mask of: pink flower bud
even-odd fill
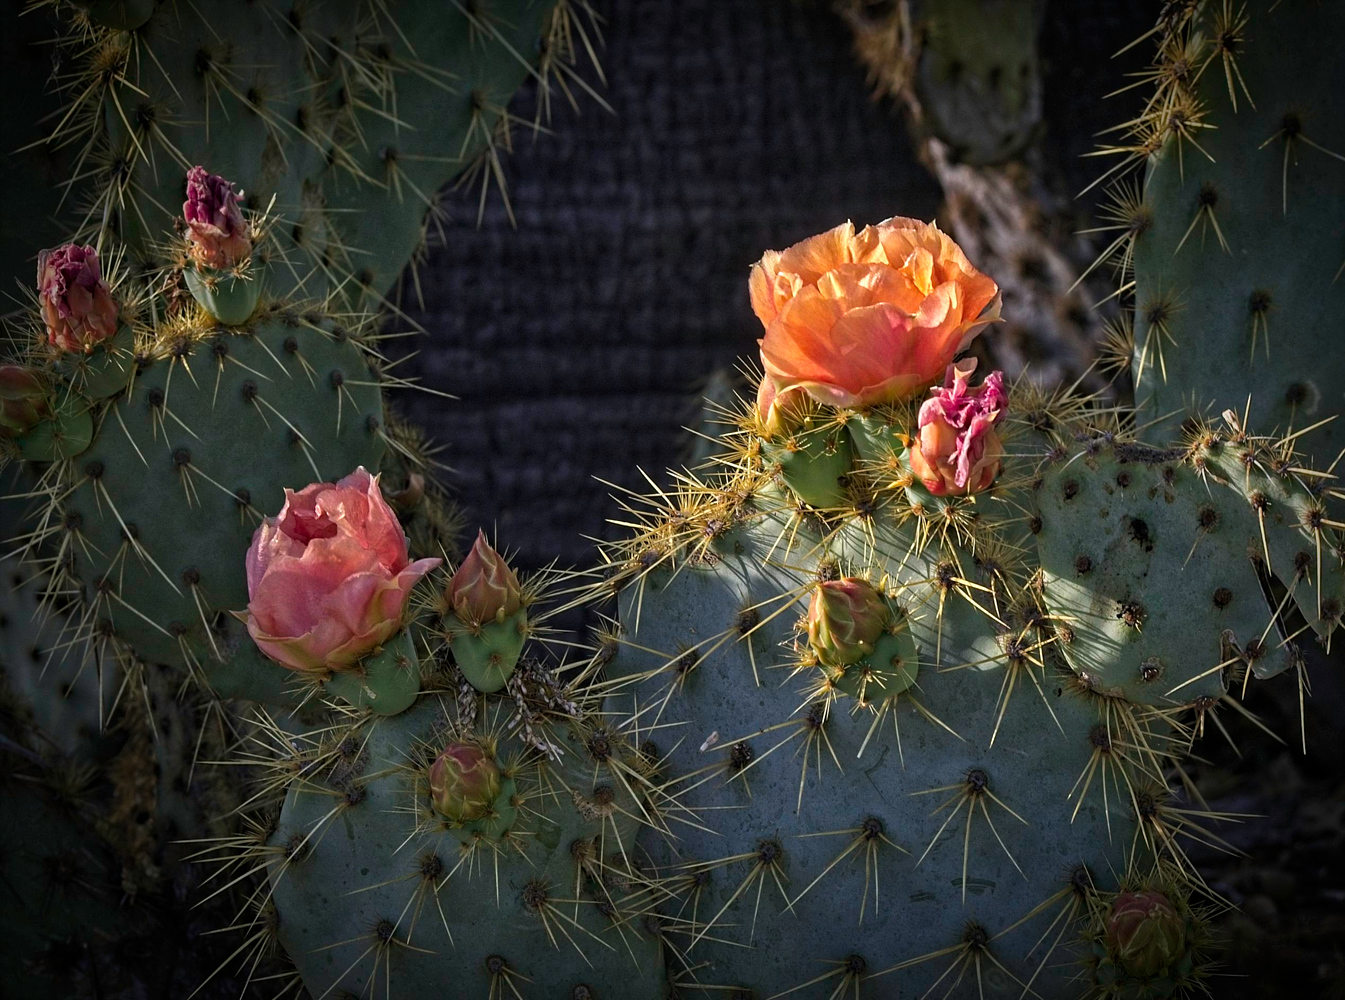
[[[918,417],[919,435],[911,444],[909,455],[912,471],[935,496],[978,492],[992,485],[1000,470],[1003,446],[995,428],[1006,412],[1008,400],[1001,371],[992,372],[979,387],[969,387],[968,380],[978,363],[973,357],[948,367],[944,387],[930,389],[931,396],[921,406]]]
[[[0,437],[19,437],[31,430],[49,411],[46,385],[38,373],[32,369],[17,365],[2,365],[0,369]]]
[[[62,351],[90,353],[97,344],[112,337],[116,332],[118,308],[102,275],[98,254],[92,247],[66,244],[55,249],[42,251],[38,256],[37,285],[40,305],[50,344]]]
[[[501,621],[517,612],[521,606],[521,587],[513,571],[487,541],[483,531],[479,531],[477,539],[468,555],[451,579],[446,590],[447,601],[456,616],[463,621],[476,624]]]
[[[239,195],[230,182],[218,175],[212,175],[199,165],[188,171],[186,189],[187,199],[183,206],[183,214],[188,227],[188,237],[191,242],[190,254],[199,265],[219,269],[230,269],[245,259],[253,252],[249,231],[239,206]]]
[[[810,643],[821,661],[832,666],[844,666],[857,662],[870,654],[890,617],[888,608],[880,592],[864,579],[852,577],[818,583],[813,593],[808,613],[808,633]]]
[[[1114,899],[1106,921],[1106,938],[1108,946],[1115,959],[1129,974],[1138,978],[1150,978],[1158,975],[1177,961],[1186,949],[1186,921],[1165,895],[1155,890],[1121,893]]]
[[[450,743],[439,755],[431,766],[429,776],[431,804],[438,813],[453,822],[462,823],[474,821],[485,817],[501,791],[501,775],[497,763],[479,747],[469,743]]]
[[[337,483],[316,483],[297,492],[286,490],[286,501],[278,517],[266,519],[255,533],[246,560],[249,599],[247,629],[263,653],[287,668],[313,673],[345,669],[390,638],[400,628],[408,595],[419,579],[442,562],[438,558],[409,562],[406,538],[397,519],[381,495],[377,479],[361,467]]]

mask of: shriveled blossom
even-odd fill
[[[39,253],[37,272],[38,297],[50,344],[62,351],[90,353],[97,344],[114,336],[117,326],[118,309],[102,272],[98,254],[94,248],[71,243]]]
[[[484,531],[480,531],[471,551],[452,577],[446,589],[446,596],[449,606],[461,620],[477,624],[503,620],[517,612],[521,606],[521,587],[515,574],[496,550],[488,543]]]
[[[337,483],[314,483],[297,492],[286,489],[286,501],[278,517],[266,519],[255,532],[246,560],[249,599],[247,629],[263,653],[285,667],[307,673],[344,670],[389,639],[401,626],[407,597],[418,580],[441,563],[440,559],[409,560],[405,533],[381,494],[377,478],[360,467]]]
[[[980,386],[972,387],[968,382],[978,362],[973,358],[948,366],[944,387],[934,387],[919,410],[918,421],[919,433],[910,445],[909,458],[913,472],[934,495],[943,495],[980,492],[992,484],[999,473],[1004,449],[995,427],[1003,419],[1008,402],[1001,371],[991,372]]]
[[[431,804],[439,814],[452,821],[460,823],[473,821],[485,817],[501,789],[501,774],[497,763],[479,746],[469,743],[450,743],[437,757],[431,766],[429,776]]]
[[[1155,890],[1120,893],[1113,902],[1106,921],[1106,937],[1109,948],[1118,963],[1131,975],[1142,979],[1157,976],[1181,958],[1186,946],[1186,921],[1166,895]]]
[[[857,233],[850,222],[781,251],[768,251],[752,269],[749,285],[753,309],[767,330],[759,343],[765,371],[779,392],[798,385],[822,403],[840,407],[860,407],[909,399],[937,380],[951,362],[999,312],[997,283],[973,267],[957,244],[934,225],[904,218],[893,218]]]
[[[35,370],[19,365],[0,365],[0,437],[17,437],[29,432],[49,411],[47,388],[41,376]]]
[[[871,583],[861,578],[851,577],[819,583],[813,591],[807,621],[810,644],[823,662],[833,666],[844,666],[857,662],[871,653],[889,619],[889,612],[881,594]]]
[[[239,196],[231,182],[220,176],[211,174],[198,164],[187,173],[186,200],[183,206],[183,215],[188,227],[189,253],[199,265],[217,269],[230,269],[247,258],[253,250],[247,223],[244,219],[239,204]]]

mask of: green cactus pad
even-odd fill
[[[333,673],[323,684],[326,691],[343,699],[355,708],[366,708],[376,715],[389,716],[398,714],[413,705],[420,690],[420,670],[414,635],[412,628],[404,628],[379,650],[359,662],[352,670]]]
[[[778,467],[780,477],[799,498],[812,507],[822,509],[840,507],[846,498],[844,478],[853,468],[854,452],[847,429],[838,425],[794,432],[787,441],[780,443],[763,442],[762,451],[767,460]]]
[[[1220,443],[1212,450],[1235,469],[1221,469],[1206,459],[1201,477],[1181,452],[1120,445],[1091,447],[1054,465],[1037,486],[1035,530],[1047,605],[1061,623],[1063,655],[1095,691],[1146,705],[1184,704],[1220,697],[1248,667],[1264,678],[1294,666],[1301,655],[1294,644],[1282,644],[1258,577],[1268,570],[1294,582],[1296,601],[1326,633],[1336,625],[1345,581],[1333,546],[1323,554],[1323,603],[1336,609],[1330,622],[1320,622],[1316,605],[1315,546],[1286,501],[1294,487],[1258,472],[1250,483],[1232,444]],[[1274,499],[1261,517],[1249,497],[1268,496],[1274,483]],[[1230,482],[1219,481],[1218,472],[1237,474]]]
[[[463,735],[439,696],[425,696],[411,712],[370,723],[313,751],[328,764],[291,788],[271,842],[276,851],[270,873],[280,938],[312,994],[367,991],[389,979],[410,997],[440,993],[448,982],[458,994],[484,996],[513,984],[543,984],[555,996],[623,997],[632,1000],[663,1000],[667,989],[657,930],[636,911],[626,912],[631,867],[621,858],[624,851],[634,864],[634,816],[640,808],[585,750],[584,734],[575,729],[561,742],[569,764],[550,763],[503,732],[511,701],[489,701],[477,725],[480,736],[495,740],[511,802],[492,819],[459,828],[430,810],[426,772],[443,741]]]
[[[1052,668],[1005,699],[1007,660],[994,620],[961,595],[940,602],[936,571],[945,554],[919,551],[911,534],[884,523],[876,543],[858,528],[826,547],[801,528],[791,549],[781,552],[779,515],[756,518],[716,537],[708,556],[643,576],[621,593],[622,640],[609,672],[627,710],[679,736],[667,759],[668,791],[696,822],[679,830],[675,845],[647,829],[640,837],[671,887],[670,912],[682,913],[687,943],[670,972],[720,990],[745,989],[766,997],[794,990],[831,971],[826,988],[876,975],[884,988],[918,996],[954,963],[972,925],[994,940],[984,947],[1009,974],[1053,996],[1056,972],[1033,945],[1059,906],[1069,906],[1071,871],[1083,886],[1107,884],[1111,871],[1124,869],[1135,822],[1128,803],[1094,788],[1079,803],[1076,783],[1096,757],[1102,718],[1096,701]],[[801,566],[825,567],[832,558],[853,570],[861,553],[872,576],[883,575],[912,606],[910,630],[895,638],[922,663],[917,684],[859,704],[840,686],[781,651],[801,642],[795,629],[809,585]]]
[[[1159,67],[1184,59],[1207,68],[1193,82],[1155,95],[1156,106],[1171,106],[1148,127],[1169,130],[1161,151],[1149,159],[1142,210],[1144,230],[1134,243],[1134,364],[1137,403],[1155,441],[1164,439],[1187,411],[1216,414],[1228,406],[1243,414],[1250,398],[1249,422],[1260,429],[1299,430],[1335,414],[1345,399],[1345,355],[1323,347],[1338,329],[1345,306],[1345,281],[1338,280],[1345,255],[1339,236],[1345,228],[1345,122],[1338,103],[1345,86],[1345,61],[1339,58],[1338,41],[1345,32],[1345,9],[1339,4],[1224,4],[1207,2],[1160,37]],[[1329,463],[1340,449],[1342,431],[1337,422],[1323,425],[1299,441],[1299,448],[1320,464]],[[1285,53],[1293,53],[1293,70],[1286,71]]]
[[[457,666],[476,690],[488,694],[497,692],[505,686],[517,665],[528,634],[527,609],[521,609],[501,622],[490,622],[475,628],[461,624],[455,618],[449,634],[449,644]]]
[[[375,469],[382,453],[380,391],[360,349],[336,324],[320,315],[270,310],[251,327],[165,345],[162,356],[137,375],[130,391],[101,416],[98,436],[76,463],[76,482],[53,520],[71,534],[72,572],[92,609],[90,616],[99,637],[118,636],[144,658],[193,668],[222,654],[216,616],[247,606],[244,556],[261,516],[279,512],[286,489],[337,479],[360,465]]]

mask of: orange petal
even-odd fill
[[[848,221],[839,226],[795,244],[783,252],[779,257],[778,270],[798,275],[805,285],[815,283],[824,273],[841,264],[851,262],[850,245],[854,235],[854,225]]]

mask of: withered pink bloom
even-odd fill
[[[939,379],[944,370],[999,313],[997,283],[973,267],[957,244],[933,225],[906,218],[894,218],[857,232],[849,222],[781,251],[768,251],[752,269],[749,286],[753,308],[766,330],[759,347],[766,372],[779,391],[799,386],[820,402],[839,407],[860,407],[909,399]]]
[[[310,673],[345,670],[386,641],[401,627],[407,597],[418,580],[441,563],[440,559],[409,560],[405,533],[381,494],[377,478],[360,467],[337,483],[316,483],[296,492],[286,489],[286,501],[278,517],[266,519],[256,531],[246,559],[249,599],[247,629],[263,653],[287,668]]]
[[[500,554],[489,544],[483,531],[479,530],[478,537],[468,555],[451,578],[446,590],[446,597],[450,608],[463,621],[477,624],[500,620],[515,614],[521,608],[521,586],[516,576]]]
[[[911,469],[934,495],[978,492],[989,487],[998,475],[1004,450],[995,428],[1006,412],[1008,401],[1001,371],[992,372],[979,387],[970,387],[969,380],[976,367],[976,359],[971,358],[948,367],[944,386],[931,389],[929,398],[921,406],[918,417],[919,435],[910,446]]]
[[[247,224],[243,218],[239,204],[239,194],[230,182],[218,175],[212,175],[199,165],[188,171],[186,190],[187,199],[183,206],[183,214],[188,227],[191,257],[200,265],[217,269],[233,268],[253,252]]]
[[[38,297],[50,344],[62,351],[90,353],[97,344],[114,336],[117,325],[118,308],[102,275],[98,254],[94,248],[71,243],[39,253],[37,275]]]

